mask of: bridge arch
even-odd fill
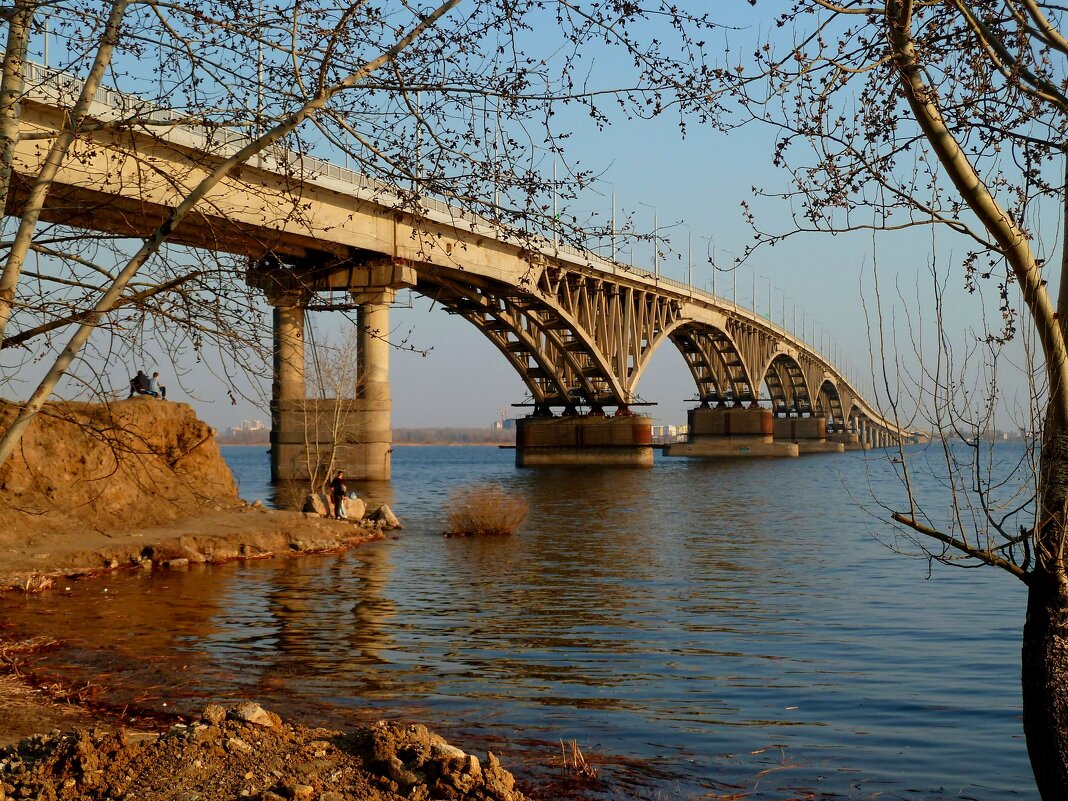
[[[697,385],[699,399],[704,403],[719,403],[733,400],[740,401],[753,399],[753,382],[737,345],[728,332],[716,326],[689,321],[682,321],[668,334],[686,362]]]
[[[797,359],[788,353],[780,352],[773,355],[759,375],[768,392],[774,413],[795,411],[800,414],[809,413],[813,410],[812,399],[804,372]]]
[[[844,413],[842,400],[836,382],[830,378],[826,378],[821,382],[815,401],[815,413],[827,417],[830,426],[847,426],[847,419]]]
[[[849,406],[849,410],[843,421],[848,430],[856,430],[859,420],[868,418],[856,401],[853,401]]]
[[[625,406],[630,400],[630,393],[625,384],[613,373],[612,366],[596,339],[571,313],[548,298],[504,284],[482,280],[446,278],[438,274],[420,274],[416,290],[475,325],[507,358],[527,386],[534,401],[536,414],[547,414],[554,405],[570,411],[582,403],[596,409],[605,406]]]

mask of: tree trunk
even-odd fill
[[[1033,554],[1034,566],[1028,579],[1028,605],[1022,645],[1022,680],[1023,722],[1028,752],[1042,801],[1062,801],[1068,797],[1068,575],[1065,570],[1064,551],[1068,529],[1068,427],[1057,412],[1060,405],[1051,399],[1044,430],[1040,465],[1039,512]]]
[[[1043,801],[1062,801],[1068,797],[1068,582],[1063,575],[1036,574],[1029,583],[1027,615],[1023,633],[1022,667],[1023,722],[1028,752],[1037,786]]]

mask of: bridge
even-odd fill
[[[248,257],[248,283],[264,292],[273,310],[272,469],[275,479],[295,478],[307,469],[308,452],[321,443],[337,447],[339,462],[354,478],[382,479],[390,476],[389,308],[397,289],[410,288],[478,327],[521,376],[533,400],[532,414],[518,421],[518,464],[652,464],[651,418],[635,413],[638,385],[655,352],[668,343],[680,350],[696,385],[697,405],[690,411],[688,440],[665,448],[669,456],[792,456],[800,453],[890,446],[912,442],[916,435],[884,417],[822,352],[753,310],[680,282],[604,259],[592,253],[503,230],[434,199],[423,199],[418,212],[406,207],[392,188],[332,163],[275,148],[229,174],[173,232],[168,242]],[[78,138],[75,155],[60,167],[42,217],[45,221],[133,238],[145,238],[214,167],[249,141],[239,132],[186,125],[171,113],[117,92],[100,90],[90,114],[98,124]],[[305,396],[305,310],[339,296],[358,311],[358,398],[310,402]],[[21,138],[17,151],[13,214],[44,160],[40,140],[57,132],[80,84],[63,74],[28,64],[28,91],[21,104]],[[344,429],[323,422],[344,418]]]

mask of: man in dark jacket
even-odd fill
[[[346,488],[344,482],[344,471],[338,470],[335,477],[331,482],[331,499],[334,510],[334,516],[337,520],[343,518],[344,514],[342,507],[346,493]]]

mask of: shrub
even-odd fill
[[[459,536],[491,534],[512,534],[522,525],[530,509],[526,500],[508,493],[496,485],[477,485],[454,491],[446,505],[446,514],[449,528],[446,534]]]

